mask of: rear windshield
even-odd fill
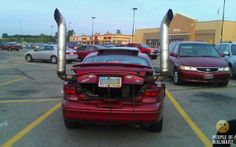
[[[220,56],[215,47],[211,45],[207,44],[181,44],[179,47],[179,56],[182,57],[220,57]]]
[[[236,55],[236,45],[232,45],[231,50],[232,55]]]
[[[93,56],[86,59],[85,59],[83,63],[118,63],[131,64],[135,64],[147,66],[150,66],[149,62],[144,58],[135,56],[119,55],[104,55],[100,56]]]

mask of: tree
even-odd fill
[[[66,41],[69,42],[70,35],[71,36],[76,33],[74,31],[72,28],[72,30],[68,30],[67,34],[67,38]]]
[[[7,38],[8,36],[8,34],[7,33],[3,33],[2,36],[2,38]]]
[[[119,29],[117,29],[116,32],[116,34],[121,34],[121,30]]]

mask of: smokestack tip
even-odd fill
[[[60,11],[56,8],[54,12],[54,18],[58,25],[59,23],[60,25],[61,19],[61,15]]]
[[[172,22],[171,21],[173,18],[173,13],[172,9],[169,9],[167,13],[167,18],[168,22]]]

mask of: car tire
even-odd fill
[[[80,127],[80,123],[75,121],[68,120],[64,120],[65,127],[69,129],[73,129],[78,128]]]
[[[32,62],[33,60],[31,55],[29,54],[27,55],[26,56],[26,61],[28,62]]]
[[[174,70],[173,79],[173,83],[176,85],[180,85],[181,83],[180,79],[179,78],[179,71],[178,73],[177,69]]]
[[[57,64],[57,57],[56,56],[52,56],[50,60],[53,64]]]
[[[160,120],[159,122],[158,120],[158,122],[154,124],[150,124],[148,128],[150,132],[161,132],[163,128],[163,116]]]
[[[226,82],[218,82],[218,85],[221,86],[227,86],[229,81],[224,81]]]

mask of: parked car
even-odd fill
[[[37,48],[33,50],[29,51],[25,53],[25,57],[26,61],[31,62],[37,60],[41,60],[50,61],[55,64],[57,63],[57,45],[49,45],[43,44],[45,45],[41,45]],[[74,50],[67,47],[66,50],[66,59],[69,63],[78,59],[77,51]]]
[[[78,59],[82,61],[87,55],[93,52],[95,52],[99,49],[106,48],[104,46],[96,45],[82,45],[77,49],[78,55]]]
[[[228,42],[230,43],[221,43],[217,45],[216,46],[216,47],[220,53],[224,55],[224,57],[228,64],[231,72],[232,77],[235,77],[236,75],[236,43],[232,43]]]
[[[230,71],[228,65],[224,59],[218,52],[215,47],[209,44],[201,42],[200,42],[178,41],[180,42],[174,42],[174,44],[170,45],[169,53],[169,73],[172,78],[173,76],[173,80],[174,84],[180,84],[185,81],[186,82],[205,82],[203,83],[215,82],[219,84],[219,85],[226,86],[228,83],[230,76]]]
[[[158,49],[151,48],[147,45],[143,43],[139,44],[141,43],[129,43],[128,42],[127,47],[137,47],[142,53],[146,53],[150,58],[151,56],[151,59],[156,59],[159,54],[158,51]]]
[[[21,47],[23,46],[18,45],[15,43],[8,42],[6,43],[2,43],[0,44],[0,48],[1,50],[5,50],[12,51],[13,50],[18,51],[23,48]]]
[[[111,122],[125,124],[134,122],[148,124],[151,131],[159,132],[162,130],[163,120],[164,85],[161,81],[153,82],[154,69],[147,55],[139,52],[138,48],[130,48],[126,47],[120,48],[116,47],[114,48],[100,49],[96,52],[90,54],[85,58],[81,64],[74,65],[72,69],[76,74],[76,82],[66,82],[64,85],[64,98],[62,106],[63,115],[66,127],[71,128],[80,121],[105,122]]]

